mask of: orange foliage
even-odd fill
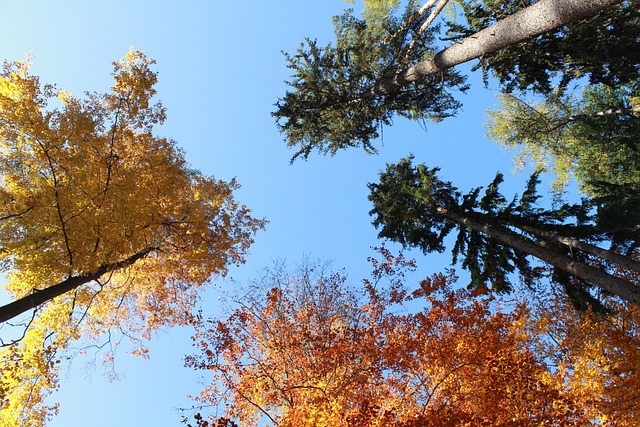
[[[519,303],[510,310],[499,310],[500,301],[488,293],[452,289],[455,276],[437,274],[421,282],[419,288],[410,294],[403,286],[403,272],[411,263],[382,249],[383,261],[374,261],[373,279],[365,280],[363,297],[347,286],[345,274],[319,275],[299,293],[300,281],[280,274],[255,289],[227,319],[202,321],[202,329],[194,339],[201,353],[187,358],[187,365],[212,372],[212,382],[197,398],[202,404],[223,407],[225,417],[239,421],[239,425],[318,426],[537,426],[541,425],[584,426],[597,421],[600,425],[631,426],[637,418],[639,350],[635,310],[619,305],[617,315],[605,318],[577,314],[560,293],[553,294],[539,307]]]

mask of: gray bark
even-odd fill
[[[565,245],[568,247],[578,249],[582,251],[596,256],[616,264],[620,266],[640,273],[640,262],[633,259],[582,241],[564,236],[553,232],[542,230],[534,227],[523,225],[518,225],[517,227],[530,233],[548,240]]]
[[[441,51],[434,56],[418,63],[397,74],[394,78],[377,83],[370,91],[369,96],[384,95],[393,93],[413,82],[476,58],[486,55],[565,25],[593,15],[609,7],[622,3],[623,0],[539,0],[538,2],[468,37],[461,42],[453,45]]]
[[[438,207],[437,211],[449,219],[461,225],[482,233],[502,243],[535,257],[572,275],[593,284],[610,293],[630,302],[640,303],[640,288],[627,281],[564,255],[553,251],[524,238],[509,230],[489,225],[483,223],[442,207]]]

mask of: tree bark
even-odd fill
[[[63,281],[42,290],[40,290],[0,307],[0,323],[7,321],[52,299],[62,295],[82,285],[98,279],[106,273],[121,269],[131,265],[155,250],[155,248],[147,248],[119,262],[102,265],[94,272],[70,277]]]
[[[385,95],[393,93],[410,84],[421,79],[476,58],[486,55],[565,25],[593,15],[609,7],[622,3],[623,0],[539,0],[538,2],[513,14],[491,26],[486,28],[443,50],[432,57],[422,61],[400,72],[390,79],[377,83],[370,91],[368,96]]]
[[[619,254],[579,240],[571,238],[552,232],[525,225],[517,225],[515,226],[530,233],[548,240],[565,245],[571,248],[574,248],[601,258],[614,263],[618,265],[640,273],[640,262],[628,257]]]
[[[445,208],[437,206],[437,211],[450,220],[484,234],[502,243],[535,257],[572,275],[593,284],[610,293],[630,302],[640,303],[640,288],[627,281],[564,255],[553,251],[524,238],[509,230],[486,224]]]

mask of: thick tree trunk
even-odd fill
[[[569,23],[591,16],[607,8],[622,2],[624,0],[539,0],[538,2],[488,27],[441,51],[431,58],[426,59],[399,73],[393,78],[378,83],[371,89],[369,96],[383,95],[393,93],[413,82],[476,58],[486,55],[544,33],[558,28]]]
[[[0,307],[0,323],[7,321],[21,314],[37,307],[46,302],[64,294],[82,285],[98,279],[105,274],[131,265],[156,249],[150,248],[139,252],[119,262],[110,264],[106,264],[98,268],[95,272],[77,276],[73,276],[63,281],[44,289],[35,292],[10,303]]]
[[[461,225],[482,233],[502,243],[535,257],[572,275],[593,284],[610,293],[630,302],[640,303],[640,288],[626,281],[564,255],[553,251],[524,238],[509,230],[486,224],[445,208],[438,207],[437,211],[449,219]]]
[[[587,243],[552,232],[525,225],[517,225],[517,227],[532,234],[545,239],[565,245],[571,248],[578,249],[582,251],[593,255],[614,263],[620,266],[640,273],[640,262],[612,251],[601,248],[591,244]]]

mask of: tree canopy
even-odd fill
[[[602,84],[612,87],[630,84],[640,77],[640,54],[637,49],[640,31],[640,2],[636,0],[624,0],[619,6],[607,8],[580,21],[566,24],[557,31],[547,32],[483,56],[475,68],[481,68],[487,78],[491,73],[506,91],[533,89],[543,93],[550,93],[557,82],[562,89],[571,82],[584,77],[588,78],[590,84]],[[463,11],[464,19],[448,23],[448,37],[455,41],[461,41],[475,33],[525,8],[535,4],[536,0],[487,0],[483,1],[457,0]],[[594,2],[584,0],[585,4]]]
[[[414,263],[383,248],[372,262],[372,277],[363,279],[361,287],[350,284],[345,272],[329,272],[316,262],[291,275],[277,268],[253,286],[244,289],[241,304],[233,304],[227,317],[204,319],[201,331],[194,338],[197,353],[187,359],[187,365],[211,373],[210,385],[197,397],[205,413],[196,415],[200,426],[210,413],[208,425],[333,426],[418,426],[485,425],[505,426],[539,424],[586,425],[593,421],[631,427],[639,410],[631,401],[638,396],[635,388],[624,389],[638,382],[637,365],[637,315],[633,307],[617,306],[617,315],[602,323],[592,311],[579,317],[560,293],[550,292],[538,308],[525,299],[504,310],[495,308],[496,296],[480,288],[473,291],[455,288],[454,274],[436,274],[421,281],[411,289],[403,276]],[[615,404],[628,391],[627,404]]]
[[[621,232],[633,230],[640,222],[638,215],[640,203],[640,174],[638,134],[640,123],[638,115],[638,84],[636,80],[632,85],[613,88],[605,85],[584,86],[579,100],[574,94],[555,92],[545,96],[541,102],[510,94],[500,95],[500,107],[489,112],[488,133],[492,140],[511,149],[518,151],[517,160],[520,165],[532,163],[535,167],[555,174],[554,191],[561,194],[571,178],[576,180],[582,192],[601,205],[599,216],[602,222],[607,221],[610,229],[619,228]]]
[[[384,23],[374,25],[363,19],[356,18],[351,10],[334,18],[337,41],[335,46],[329,44],[322,48],[316,40],[307,39],[295,55],[286,55],[288,67],[296,73],[288,85],[294,89],[277,102],[277,111],[273,113],[290,146],[299,145],[299,150],[293,157],[307,157],[313,150],[333,154],[346,147],[360,146],[367,152],[375,152],[371,141],[379,136],[379,125],[389,125],[394,114],[415,119],[431,118],[440,119],[453,115],[459,106],[450,91],[465,90],[464,78],[452,70],[428,77],[388,97],[372,96],[365,91],[380,81],[392,79],[396,73],[427,56],[434,55],[435,29],[417,32],[427,16],[414,17],[411,6],[401,17],[390,15],[383,18]]]
[[[112,334],[131,338],[139,355],[147,354],[142,341],[158,328],[189,322],[201,288],[214,275],[225,275],[229,264],[241,264],[255,233],[265,222],[251,216],[250,210],[233,199],[236,181],[225,182],[192,170],[174,141],[154,135],[154,126],[165,121],[165,109],[153,100],[157,75],[151,68],[153,61],[140,52],[130,50],[123,60],[114,63],[114,85],[107,94],[88,93],[82,99],[54,86],[40,84],[39,78],[29,73],[29,62],[6,63],[0,77],[0,243],[0,263],[7,277],[6,289],[17,301],[0,308],[3,322],[17,316],[12,330],[5,323],[0,351],[0,424],[6,426],[41,425],[54,408],[43,405],[45,396],[57,387],[58,364],[71,340],[104,340]]]
[[[432,22],[430,13],[441,5],[430,1],[421,9],[417,2],[410,1],[401,16],[390,13],[374,20],[356,19],[349,10],[342,16],[334,18],[336,29],[336,46],[319,47],[317,41],[307,39],[296,55],[287,55],[288,66],[294,71],[293,79],[288,83],[291,88],[278,102],[273,115],[289,147],[298,147],[293,159],[301,156],[305,159],[314,149],[324,154],[335,154],[338,150],[351,147],[361,147],[367,152],[375,151],[371,141],[379,137],[379,127],[389,124],[395,115],[421,120],[431,118],[438,120],[453,115],[459,105],[450,92],[467,90],[464,79],[453,67],[476,58],[482,58],[527,40],[537,40],[540,34],[561,30],[564,25],[591,16],[623,0],[541,0],[525,8],[519,3],[519,11],[495,22],[487,20],[481,22],[486,25],[442,50],[436,42],[439,26],[422,26]],[[610,42],[607,34],[598,34],[599,40],[603,45]],[[510,60],[517,65],[519,56],[511,55]]]
[[[498,176],[481,201],[477,190],[463,197],[447,182],[438,187],[434,172],[419,167],[418,178],[401,173],[403,163],[381,176],[381,184],[371,186],[377,225],[383,227],[381,235],[430,251],[443,251],[443,238],[458,224],[461,233],[454,249],[453,261],[463,254],[463,263],[472,273],[472,283],[490,279],[498,289],[509,290],[505,276],[517,270],[528,283],[540,274],[527,263],[532,251],[549,251],[543,260],[567,251],[566,242],[551,250],[539,233],[530,234],[534,246],[524,250],[477,229],[465,238],[463,219],[453,220],[451,207],[456,205],[457,214],[479,216],[476,207],[486,211],[485,226],[491,216],[508,215],[507,228],[524,225],[580,242],[584,241],[601,257],[605,250],[597,246],[606,240],[611,244],[608,253],[632,254],[638,244],[637,191],[634,183],[637,172],[637,119],[634,108],[638,61],[624,49],[610,49],[583,61],[593,43],[598,53],[615,40],[623,46],[638,45],[636,1],[541,1],[459,2],[464,17],[458,22],[447,22],[448,35],[457,43],[437,53],[433,43],[439,27],[423,26],[444,2],[429,1],[422,7],[411,1],[399,21],[386,3],[387,15],[376,20],[355,20],[350,12],[339,20],[336,45],[361,42],[351,55],[338,55],[339,64],[327,54],[338,50],[330,46],[321,51],[313,41],[314,60],[302,49],[289,63],[297,73],[286,96],[277,105],[276,117],[289,145],[302,147],[294,156],[308,156],[313,149],[332,154],[342,148],[361,145],[368,152],[374,151],[370,140],[377,137],[379,127],[412,106],[397,108],[391,103],[410,92],[422,101],[436,92],[416,86],[461,63],[478,57],[486,76],[490,70],[506,91],[533,89],[546,96],[549,113],[541,112],[523,103],[516,108],[495,111],[491,133],[513,145],[523,145],[540,158],[549,153],[565,173],[574,172],[592,200],[545,211],[531,209],[531,200],[536,200],[533,177],[520,206],[506,203],[496,189],[503,176]],[[366,84],[349,85],[365,75],[360,61],[377,51],[387,58],[407,58],[406,63],[388,63],[388,75],[371,75]],[[585,91],[583,104],[574,106],[564,101],[566,84],[585,75],[599,85]],[[601,277],[598,282],[614,280],[617,291],[606,284],[605,289],[629,300],[637,301],[635,287],[614,277]],[[555,280],[570,282],[565,274],[593,284],[591,273],[576,274],[568,264],[560,268],[554,260]],[[383,107],[376,116],[350,109],[362,101]],[[420,40],[432,49],[413,56]],[[583,258],[576,265],[602,273]],[[559,77],[559,90],[552,94],[550,81]],[[421,113],[408,117],[421,120],[429,116],[425,109]],[[330,76],[346,69],[350,72],[339,79]],[[394,45],[390,41],[399,34],[405,42]],[[323,84],[338,92],[330,96]],[[358,29],[353,37],[345,28]],[[449,100],[449,94],[439,95],[438,99]],[[574,217],[576,224],[564,223]],[[600,30],[589,32],[590,25]],[[457,84],[451,88],[467,89]],[[380,63],[369,60],[369,66]],[[573,262],[567,257],[562,263]]]

